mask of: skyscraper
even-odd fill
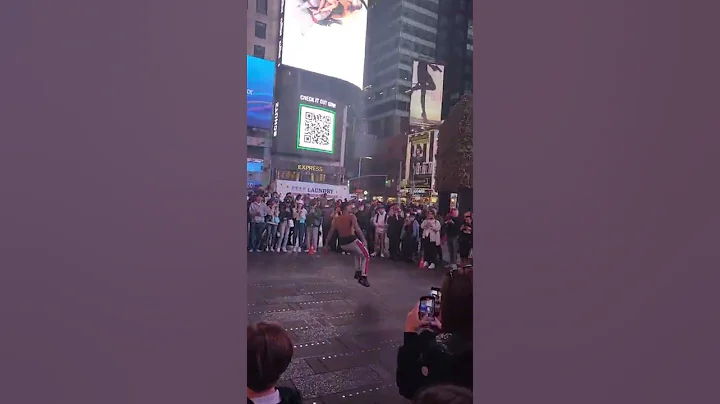
[[[417,60],[435,62],[437,55],[436,45],[438,32],[438,22],[439,0],[376,0],[369,3],[370,10],[368,20],[368,40],[366,50],[365,83],[365,104],[368,133],[381,137],[393,136],[406,131],[409,127],[410,89],[412,85],[413,61]]]
[[[445,119],[449,111],[461,98],[464,93],[472,91],[473,75],[472,69],[473,47],[473,0],[454,0],[441,2],[439,10],[437,46],[437,59],[445,65],[445,76],[443,86],[443,95],[442,118]]]
[[[275,60],[277,57],[277,50],[279,30],[279,24],[281,0],[247,0],[247,54],[256,57],[269,60]]]

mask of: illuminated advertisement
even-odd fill
[[[264,160],[247,158],[247,172],[250,173],[261,173],[263,172],[264,164]]]
[[[334,154],[334,144],[336,124],[336,104],[320,98],[301,95],[300,100],[298,116],[298,124],[297,141],[296,145],[298,149]]]
[[[435,157],[437,146],[437,136],[438,130],[431,130],[410,135],[408,139],[406,155],[405,174],[406,182],[411,189],[432,189],[435,166]]]
[[[265,129],[270,129],[272,125],[273,109],[273,93],[275,78],[275,66],[274,62],[247,55],[247,126]]]
[[[363,84],[367,15],[368,11],[365,0],[283,0],[281,16],[277,63],[301,69],[346,81],[360,88]]]
[[[274,153],[312,158],[317,159],[317,163],[340,161],[340,155],[345,117],[345,105],[329,95],[332,91],[316,84],[328,79],[306,72],[302,72],[282,66],[279,73],[282,84],[276,98],[272,147]]]
[[[410,95],[410,125],[423,125],[436,124],[441,122],[442,103],[444,70],[444,66],[423,61],[413,61],[413,80],[412,85],[409,91]]]

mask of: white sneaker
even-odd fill
[[[381,253],[380,256],[381,258],[385,258],[385,255]]]
[[[423,262],[423,266],[424,268],[428,268],[430,264],[429,262]],[[433,265],[434,267],[434,264]]]
[[[428,269],[433,269],[435,268],[435,264],[433,263],[429,265]]]
[[[375,257],[378,255],[374,252],[371,254],[370,255],[371,257]]]
[[[283,253],[287,253],[288,251],[286,247],[283,247],[282,250]]]
[[[281,252],[280,246],[279,248],[278,246],[275,250],[275,252],[279,253],[280,252]]]

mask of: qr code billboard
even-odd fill
[[[298,149],[310,150],[327,153],[334,153],[334,147],[335,125],[336,114],[334,111],[309,105],[301,104],[299,111],[298,133],[297,144]]]

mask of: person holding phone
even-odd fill
[[[287,249],[288,242],[290,239],[291,228],[294,226],[293,220],[293,216],[291,204],[293,202],[283,202],[280,207],[280,211],[279,234],[280,234],[277,247],[277,252],[288,252]]]
[[[435,212],[431,210],[427,212],[427,217],[420,225],[422,232],[423,267],[430,269],[434,269],[438,260],[438,252],[441,247],[441,224],[435,217]]]
[[[442,303],[434,317],[419,316],[420,306],[417,302],[407,316],[406,320],[403,346],[398,349],[397,358],[396,383],[400,393],[404,397],[412,400],[420,391],[429,386],[448,383],[472,389],[473,381],[472,375],[473,363],[472,341],[473,331],[473,291],[472,276],[451,271],[445,277],[441,289]]]
[[[328,236],[331,240],[336,232],[341,250],[348,253],[354,257],[355,261],[355,279],[357,279],[358,283],[366,287],[370,286],[367,278],[370,256],[365,246],[366,241],[362,231],[359,226],[356,217],[353,213],[353,204],[344,201],[341,205],[341,214],[334,219]],[[324,251],[328,250],[330,246],[325,246]]]
[[[296,236],[293,251],[298,253],[302,251],[303,247],[305,247],[305,242],[307,226],[307,211],[304,207],[304,201],[299,195],[295,202],[296,207],[293,211],[293,219],[295,223],[295,228],[294,228]]]

